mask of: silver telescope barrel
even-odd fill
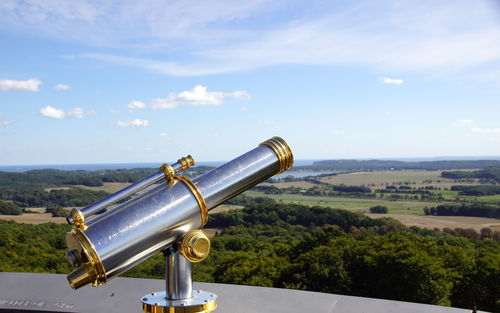
[[[69,251],[67,260],[79,267],[67,276],[70,287],[76,289],[89,284],[96,286],[105,284],[109,280],[122,273],[157,253],[169,248],[188,232],[203,228],[208,219],[208,211],[222,203],[274,175],[281,173],[293,165],[293,156],[291,150],[285,141],[277,136],[262,143],[256,148],[200,176],[192,181],[184,176],[176,176],[109,210],[88,221],[78,224],[66,237]]]
[[[175,163],[171,165],[163,164],[160,170],[138,181],[133,184],[122,189],[80,210],[73,210],[70,215],[65,218],[69,224],[81,223],[86,218],[132,195],[145,189],[150,186],[159,182],[169,176],[173,177],[178,172],[194,165],[194,160],[189,154],[188,156],[180,159]]]

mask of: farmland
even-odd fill
[[[441,171],[409,170],[402,170],[400,171],[390,171],[358,172],[342,174],[321,178],[318,179],[324,183],[333,184],[360,185],[371,186],[378,188],[388,185],[410,185],[414,187],[431,186],[444,188],[448,188],[452,185],[458,185],[462,184],[473,185],[479,184],[476,180],[472,180],[472,182],[464,182],[441,177]]]

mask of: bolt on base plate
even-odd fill
[[[153,292],[143,296],[141,300],[143,304],[143,311],[150,313],[209,313],[216,309],[217,305],[216,303],[217,295],[208,291],[200,290],[193,290],[193,296],[192,298],[177,300],[170,300],[166,299],[166,291]]]

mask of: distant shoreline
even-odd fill
[[[145,168],[158,168],[165,162],[146,162],[144,163],[112,163],[90,164],[58,164],[36,165],[0,165],[0,171],[7,172],[22,172],[31,170],[48,169],[67,170],[65,171],[84,170],[91,171],[96,170],[111,169],[109,170],[120,169]],[[198,166],[212,166],[216,167],[228,162],[226,161],[213,161],[209,162],[199,162],[195,164]],[[314,162],[319,160],[295,160],[294,165],[310,165]],[[176,161],[172,161],[168,163],[173,163]]]

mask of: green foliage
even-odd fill
[[[460,191],[459,195],[472,196],[480,196],[495,195],[500,194],[500,186],[494,185],[487,185],[469,186],[459,185],[455,185],[450,187],[450,189],[454,191]]]
[[[425,210],[424,208],[424,213],[427,215],[459,216],[474,216],[481,217],[500,218],[500,207],[495,205],[491,205],[477,202],[477,203],[456,205],[456,204],[439,205],[435,207]]]
[[[386,206],[382,206],[378,205],[379,206],[374,206],[369,208],[370,213],[372,213],[383,214],[388,213],[388,208]]]
[[[139,168],[135,169],[125,169],[109,170],[87,171],[82,170],[72,171],[65,171],[52,169],[34,170],[19,173],[3,172],[0,171],[0,199],[14,201],[17,205],[22,207],[49,206],[84,206],[104,197],[108,194],[103,191],[96,191],[80,188],[74,188],[67,190],[52,190],[50,193],[45,191],[45,188],[66,185],[102,186],[104,182],[133,182],[143,178],[158,170],[153,168]],[[198,176],[206,172],[212,168],[207,166],[199,166],[189,169],[183,173],[189,177]]]
[[[69,231],[69,225],[58,224],[50,223],[37,225],[25,224],[18,224],[14,222],[0,220],[0,271],[11,272],[35,272],[58,273],[65,273],[69,272],[69,267],[65,259],[66,248],[65,237],[65,233]]]
[[[442,172],[441,176],[445,178],[454,179],[464,179],[477,178],[482,179],[489,180],[500,183],[500,168],[497,163],[497,165],[489,165],[491,166],[495,166],[497,167],[492,167],[481,170],[475,171],[446,171]],[[481,167],[486,167],[485,165]]]
[[[18,206],[11,202],[7,201],[0,201],[0,214],[11,215],[19,215],[23,213],[21,208],[18,207]]]
[[[244,284],[284,288],[292,288],[325,292],[471,308],[475,306],[483,310],[493,311],[500,294],[500,243],[489,239],[493,235],[487,231],[481,232],[484,240],[473,240],[431,230],[426,230],[415,227],[409,229],[390,218],[373,219],[346,211],[317,207],[278,204],[267,198],[253,199],[242,197],[233,201],[250,203],[242,211],[233,211],[210,215],[211,226],[221,226],[226,229],[212,239],[212,252],[205,261],[193,264],[194,280],[199,281]],[[69,230],[69,226],[52,224],[29,225],[0,221],[0,271],[60,272],[65,273],[70,272],[64,256],[65,250],[64,233]],[[156,255],[130,270],[124,275],[131,277],[164,278],[165,262],[163,255]]]
[[[371,189],[367,187],[361,186],[351,186],[342,184],[340,185],[334,185],[332,188],[332,190],[341,192],[358,193],[371,193]]]
[[[46,213],[52,213],[52,216],[55,217],[65,217],[68,215],[69,211],[60,207],[47,207],[46,209]]]

